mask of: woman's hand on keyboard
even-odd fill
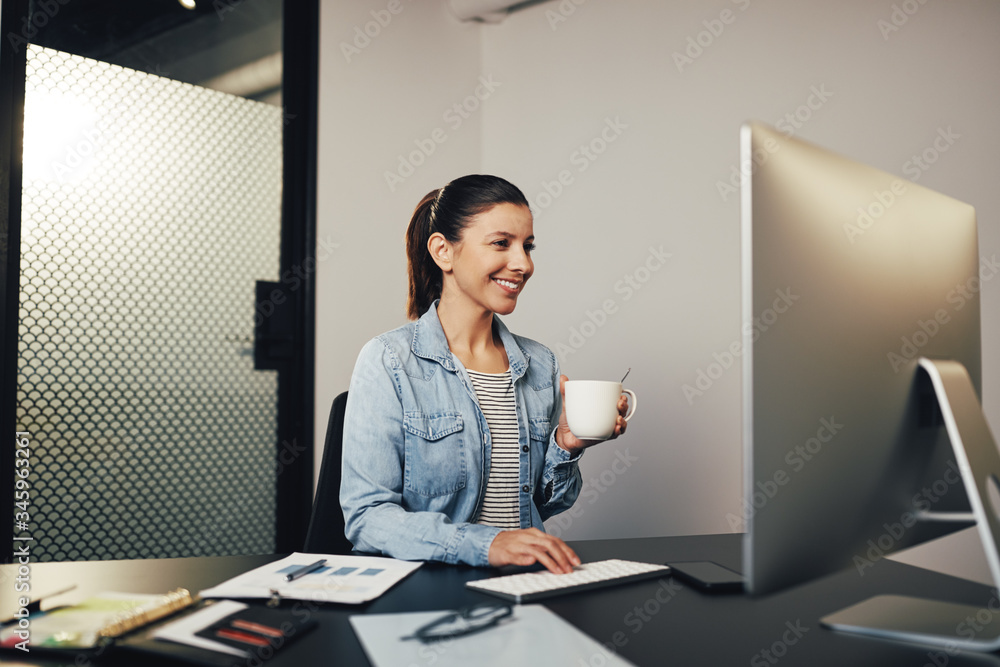
[[[572,549],[563,541],[536,528],[501,531],[493,541],[488,552],[488,558],[491,565],[498,567],[508,565],[528,566],[537,563],[544,565],[549,571],[559,574],[572,572],[574,567],[582,562]]]

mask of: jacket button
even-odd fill
[[[523,447],[522,445],[522,451],[526,453],[529,452],[529,447],[528,445],[524,445]]]
[[[523,487],[522,485],[522,491],[526,493],[529,492],[529,487],[528,485],[524,485]]]

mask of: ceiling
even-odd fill
[[[195,10],[187,10],[176,0],[140,0],[136,2],[117,0],[75,0],[58,6],[58,10],[41,29],[33,41],[37,44],[96,59],[108,61],[116,54],[148,39],[185,25],[214,12],[211,2],[204,2]],[[37,1],[29,2],[33,15],[47,13]],[[49,2],[46,6],[56,4]]]
[[[31,0],[30,4],[32,13],[45,13],[43,6],[57,5],[58,9],[31,41],[35,44],[195,84],[199,84],[281,51],[282,0],[198,0],[195,10],[186,9],[176,0],[73,0],[64,4]]]

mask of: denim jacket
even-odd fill
[[[490,468],[491,437],[466,370],[450,350],[438,317],[436,301],[421,318],[373,339],[361,351],[350,383],[344,426],[341,498],[347,536],[357,550],[410,560],[431,560],[487,566],[489,547],[501,529],[474,523],[482,504]],[[519,476],[520,526],[544,529],[542,521],[571,507],[581,490],[578,456],[573,456],[555,444],[555,432],[561,409],[558,364],[552,352],[537,342],[511,334],[495,315],[494,323],[506,351],[514,385],[521,451]]]

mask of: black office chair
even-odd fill
[[[312,512],[303,550],[310,553],[351,554],[352,546],[345,536],[345,523],[339,500],[344,419],[348,393],[345,391],[336,397],[333,402],[328,423],[319,479]]]

